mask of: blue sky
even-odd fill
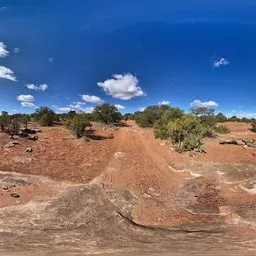
[[[121,112],[133,112],[149,105],[165,103],[188,110],[192,106],[209,106],[228,115],[256,117],[256,9],[256,1],[204,1],[124,0],[78,0],[74,1],[56,0],[35,1],[31,0],[0,0],[0,110],[23,112],[29,113],[34,111],[36,106],[48,106],[59,112],[67,111],[71,109],[91,111],[95,105],[105,101],[122,107]]]

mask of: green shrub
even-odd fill
[[[9,112],[3,111],[2,110],[0,117],[0,125],[1,131],[5,131],[8,126],[10,122],[10,117],[8,113]]]
[[[30,119],[29,115],[23,115],[20,117],[20,121],[24,126],[26,129],[28,126],[28,122],[29,124]]]
[[[145,109],[140,115],[137,115],[136,123],[141,127],[147,128],[148,127],[154,127],[154,125],[157,121],[161,119],[163,123],[167,123],[168,121],[176,119],[182,117],[184,113],[181,109],[177,108],[172,108],[167,105],[162,105],[160,106],[150,106]]]
[[[215,118],[216,118],[216,122],[226,122],[227,121],[227,117],[222,113],[218,113]]]
[[[165,139],[169,139],[167,138],[169,137],[167,127],[165,123],[160,119],[161,120],[156,121],[154,125],[154,132],[155,138]]]
[[[189,151],[199,147],[201,143],[202,138],[210,136],[213,136],[214,133],[210,126],[207,125],[201,122],[201,120],[196,117],[190,115],[186,115],[181,118],[174,121],[169,122],[167,126],[167,131],[168,135],[172,141],[172,142],[175,146],[178,152]]]
[[[256,122],[255,120],[252,124],[252,131],[255,132],[256,132]]]
[[[191,114],[195,116],[201,120],[201,122],[205,124],[205,125],[214,126],[216,122],[216,117],[214,115],[214,109],[211,109],[207,107],[200,107],[196,108],[192,108],[191,110]]]
[[[184,113],[181,109],[177,108],[169,108],[162,116],[160,120],[157,120],[154,124],[154,134],[156,138],[165,139],[166,139],[169,137],[168,133],[167,124],[171,121],[173,121],[181,118],[184,114]]]
[[[223,125],[218,125],[220,126],[215,126],[214,129],[217,133],[225,134],[230,133],[230,130],[227,126]]]
[[[93,113],[95,117],[95,119],[106,124],[116,123],[121,121],[122,119],[122,115],[114,105],[111,105],[107,103],[105,103],[103,104],[95,107],[95,108]]]
[[[40,108],[36,110],[36,112],[32,114],[32,117],[37,121],[38,121],[41,126],[49,126],[53,125],[53,124],[56,119],[56,114],[52,110],[47,107],[40,107]]]
[[[227,120],[234,122],[239,122],[240,120],[237,116],[233,116],[231,117]]]
[[[91,125],[86,117],[82,114],[76,114],[72,119],[68,119],[65,124],[65,126],[77,137],[75,138],[80,138],[84,136],[86,132],[86,128],[91,126]]]
[[[51,126],[53,123],[53,119],[49,116],[46,114],[45,114],[41,116],[38,122],[39,122],[40,126],[44,126],[43,127],[47,126]]]
[[[12,119],[8,127],[8,133],[11,135],[18,135],[20,131],[21,125],[20,121],[18,120],[20,119],[15,118],[13,119]]]

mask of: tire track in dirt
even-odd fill
[[[146,135],[141,128],[133,126],[122,128],[115,139],[114,151],[110,160],[106,166],[105,171],[92,182],[100,182],[112,186],[119,186],[127,188],[136,194],[142,194],[146,193],[152,187],[155,193],[172,194],[176,192],[181,179],[185,175],[171,172],[168,168],[168,161],[159,152],[156,148],[160,146],[154,141],[153,143],[151,137]],[[121,152],[120,157],[115,156],[116,152]]]

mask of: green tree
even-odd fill
[[[70,111],[64,116],[68,119],[70,119],[75,117],[76,115],[76,111]]]
[[[237,116],[233,116],[229,118],[229,121],[235,122],[239,122],[240,120]]]
[[[143,128],[149,127],[153,127],[154,123],[160,119],[161,119],[162,115],[170,109],[171,108],[167,105],[163,105],[159,106],[160,105],[153,105],[155,106],[150,106],[148,107],[142,112],[141,113],[136,121],[136,123],[141,127],[145,127]]]
[[[255,120],[252,124],[252,131],[255,132],[256,132],[256,122]]]
[[[23,124],[26,129],[28,126],[28,122],[29,124],[30,119],[29,115],[24,115],[26,114],[22,115],[21,114],[20,120],[21,124]]]
[[[10,123],[8,127],[8,133],[12,135],[18,135],[20,131],[21,124],[20,119],[16,118],[13,118],[10,122]]]
[[[226,133],[230,133],[230,129],[226,126],[222,125],[217,125],[219,126],[215,126],[214,129],[217,133],[226,134]]]
[[[121,121],[122,117],[122,115],[114,105],[111,105],[107,103],[105,103],[101,105],[95,107],[94,112],[93,112],[97,120],[98,120],[106,124],[116,123]]]
[[[38,121],[41,126],[49,126],[53,125],[53,124],[56,119],[56,113],[55,115],[54,111],[47,107],[40,107],[40,108],[36,110],[36,111],[33,115],[36,121]]]
[[[9,125],[10,121],[10,117],[8,113],[9,112],[3,111],[2,110],[0,117],[0,123],[1,131],[5,131],[6,127]]]
[[[76,137],[77,138],[83,137],[84,136],[86,132],[86,128],[91,126],[90,122],[89,121],[86,116],[87,115],[81,114],[76,114],[72,119],[68,119],[65,124],[65,125],[68,129],[72,131],[72,132]]]
[[[227,117],[222,113],[218,113],[216,116],[216,122],[226,122],[227,121]]]
[[[174,121],[169,122],[167,126],[167,130],[168,134],[176,148],[176,150],[180,152],[192,150],[199,147],[201,143],[202,138],[209,136],[214,133],[213,132],[210,127],[202,123],[200,119],[194,116],[190,115],[184,115],[183,117]]]
[[[154,123],[154,134],[156,138],[165,139],[167,139],[169,135],[168,136],[167,124],[172,121],[174,121],[181,118],[184,114],[184,111],[178,108],[170,108],[164,113],[163,113],[162,117]]]
[[[207,125],[214,126],[216,122],[216,119],[214,115],[214,109],[206,108],[208,107],[200,107],[198,108],[192,108],[191,110],[191,114],[197,117],[201,120],[201,122]]]

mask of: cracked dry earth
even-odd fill
[[[90,155],[86,153],[86,147],[92,147],[95,141],[83,145],[74,140],[62,142],[62,147],[67,146],[84,150],[81,155],[74,155],[73,158],[80,162],[86,161],[72,169],[72,179],[68,179],[68,174],[52,170],[48,167],[53,165],[49,151],[54,147],[48,143],[45,147],[44,157],[33,151],[30,163],[11,163],[11,159],[18,156],[22,158],[26,144],[4,151],[5,158],[1,158],[0,166],[5,170],[0,173],[1,198],[0,219],[0,255],[176,255],[256,255],[256,168],[255,149],[248,149],[235,145],[219,146],[217,138],[206,142],[210,152],[206,155],[196,155],[192,158],[184,154],[179,154],[172,150],[168,144],[154,139],[151,130],[141,129],[132,123],[125,127],[121,127],[114,135],[114,139],[97,142],[98,151],[94,152],[98,160],[94,166],[91,161]],[[39,174],[37,162],[41,163],[41,176],[30,175],[33,171]],[[245,129],[241,135],[251,137],[256,136]],[[54,131],[56,137],[64,132],[61,127],[59,131]],[[53,130],[45,130],[40,136],[46,136]],[[10,193],[18,193],[20,198],[11,197]],[[40,148],[40,140],[34,144],[34,148]],[[44,168],[52,179],[44,177]],[[67,158],[72,156],[77,151],[70,151]],[[7,172],[7,160],[10,165],[11,172]],[[48,164],[42,165],[44,159],[49,159]],[[237,136],[235,131],[228,136]],[[56,149],[56,154],[62,149]],[[91,165],[86,165],[87,160]],[[60,165],[56,164],[60,170]]]

